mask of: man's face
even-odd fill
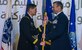
[[[36,15],[37,11],[37,8],[36,7],[32,9],[30,9],[30,11],[32,15]]]
[[[56,3],[54,5],[53,3],[53,8],[52,9],[54,13],[58,13],[59,9],[59,5],[58,7]]]

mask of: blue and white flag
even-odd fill
[[[5,21],[4,25],[2,38],[2,46],[3,50],[10,50],[11,42],[11,37],[12,25],[11,18],[9,18]]]
[[[52,20],[52,7],[51,0],[46,0],[46,10],[48,17],[49,20]]]
[[[70,35],[69,33],[71,43],[72,49],[73,50],[77,50],[77,46],[76,35],[76,20],[75,7],[75,0],[72,0],[71,4],[72,2],[71,9],[70,16],[70,20],[69,31]]]
[[[48,19],[51,20],[52,20],[52,7],[51,0],[43,0],[43,7],[42,8],[43,16],[46,11],[47,13]]]

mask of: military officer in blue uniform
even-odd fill
[[[42,34],[42,37],[46,39],[44,40],[47,41],[51,40],[50,50],[71,50],[71,46],[68,32],[68,20],[67,16],[63,13],[63,5],[60,1],[57,1],[53,2],[53,13],[57,15],[53,17],[55,18],[51,21],[48,21],[47,26],[50,30],[51,29],[48,33],[48,34],[44,35],[46,34]],[[42,46],[43,45],[47,46],[45,44],[47,43],[45,42],[41,42]],[[45,38],[45,36],[46,36],[46,37]]]

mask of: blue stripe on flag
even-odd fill
[[[51,0],[43,0],[42,12],[44,16],[45,11],[46,12],[47,12],[48,19],[51,20],[52,20],[52,7]]]
[[[46,10],[48,17],[49,20],[52,20],[52,7],[51,0],[46,0]]]
[[[70,35],[69,33],[71,43],[72,49],[77,50],[77,46],[76,35],[76,24],[75,26],[76,21],[76,17],[75,14],[76,16],[75,11],[75,1],[73,0],[72,0],[71,4],[72,2],[71,9],[70,16],[70,20],[69,31]]]

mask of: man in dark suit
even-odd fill
[[[53,12],[56,16],[54,16],[54,19],[52,21],[48,21],[47,25],[49,29],[51,27],[51,31],[48,32],[48,34],[45,35],[45,34],[42,35],[42,38],[45,38],[45,41],[48,41],[51,40],[51,46],[50,46],[50,50],[71,50],[70,39],[69,39],[69,35],[68,35],[68,19],[67,19],[67,16],[63,13],[63,4],[60,1],[56,1],[53,3]],[[47,46],[45,45],[46,43],[45,42],[42,42],[39,44]],[[47,20],[43,22],[46,23],[47,22]],[[51,25],[48,25],[50,23]],[[47,36],[45,37],[45,36]],[[51,26],[52,26],[52,27]]]
[[[36,15],[37,9],[36,10],[36,5],[32,4],[29,4],[27,7],[27,12],[28,10],[27,14],[28,13],[26,16],[21,19],[20,24],[20,36],[17,50],[34,50],[35,48],[35,46],[38,42],[38,38],[33,37],[36,35],[38,36],[38,34],[40,31],[39,30],[35,28],[33,20],[33,16]]]

